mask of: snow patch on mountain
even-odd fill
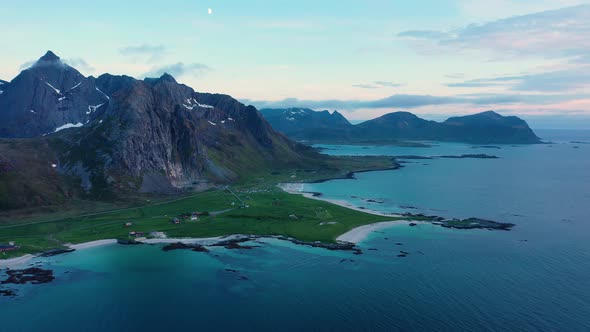
[[[103,92],[97,87],[94,88],[104,96],[108,99],[106,100],[110,100],[110,97]]]
[[[186,103],[187,104],[183,103],[183,106],[189,110],[193,110],[195,108],[204,108],[213,109],[214,107],[210,105],[204,104],[199,103],[196,99],[192,98],[188,98],[186,99]]]
[[[44,83],[54,90],[56,93],[61,95],[61,91],[53,86],[49,83],[45,81],[44,82]]]
[[[80,123],[73,124],[75,123],[68,123],[56,128],[53,133],[55,133],[65,129],[81,127],[85,124],[78,122]]]
[[[68,92],[73,90],[80,86],[82,83],[83,82],[80,82],[78,83],[70,89],[69,88]]]
[[[88,107],[88,111],[86,113],[87,115],[93,113],[99,108],[105,104],[103,102],[102,104],[94,105],[89,105]]]

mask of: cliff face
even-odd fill
[[[178,83],[168,73],[161,77],[139,80],[126,76],[103,75],[97,78],[86,78],[72,68],[64,64],[54,54],[49,52],[32,67],[24,71],[10,83],[1,95],[0,116],[4,122],[0,134],[10,139],[0,140],[0,155],[7,156],[1,165],[21,165],[30,169],[26,175],[16,167],[3,167],[8,170],[0,174],[0,187],[5,184],[11,187],[50,174],[56,181],[46,183],[52,190],[42,186],[28,190],[28,196],[41,192],[39,201],[52,202],[68,198],[61,194],[57,200],[47,193],[69,192],[74,195],[104,198],[139,192],[166,192],[201,183],[227,183],[277,168],[302,166],[307,158],[319,160],[319,155],[306,147],[293,142],[273,129],[254,107],[244,105],[227,95],[194,92],[192,88]],[[36,112],[25,112],[31,103],[36,105]],[[62,188],[67,177],[68,188]]]
[[[87,131],[79,132],[80,147],[94,146],[90,151],[104,151],[104,153],[91,155],[93,162],[102,162],[107,170],[136,177],[165,175],[176,186],[210,178],[221,181],[235,180],[241,172],[256,166],[279,164],[298,157],[296,150],[301,148],[273,130],[254,107],[244,105],[229,96],[214,94],[198,93],[186,86],[179,84],[169,74],[156,79],[137,80],[122,76],[103,75],[97,79],[97,84],[110,100],[102,118],[94,120]],[[73,154],[69,162],[85,161]],[[228,164],[241,164],[240,169],[228,168]],[[95,159],[100,155],[104,157],[99,161]]]

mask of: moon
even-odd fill
[[[208,8],[208,13],[210,16],[213,12],[212,8]]]

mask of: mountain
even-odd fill
[[[461,117],[453,117],[443,122],[428,121],[408,112],[395,112],[355,125],[342,126],[332,129],[330,125],[318,126],[317,121],[311,120],[323,113],[306,110],[305,116],[295,117],[288,108],[287,110],[270,110],[262,112],[273,127],[282,132],[293,139],[327,143],[356,143],[414,141],[452,141],[476,144],[528,144],[539,143],[540,139],[533,132],[525,121],[515,116],[506,117],[492,111]],[[290,126],[284,125],[291,122]]]
[[[331,113],[326,110],[319,112],[303,108],[292,108],[288,109],[261,109],[260,112],[272,125],[275,129],[296,140],[322,140],[332,138],[336,136],[342,139],[346,139],[350,136],[350,132],[353,128],[349,121],[337,111]]]
[[[54,204],[73,198],[112,199],[141,192],[170,192],[193,186],[240,181],[265,171],[289,167],[303,167],[322,158],[312,149],[294,142],[274,130],[253,106],[247,106],[226,95],[195,92],[192,88],[179,83],[170,75],[140,80],[130,77],[105,74],[97,78],[85,77],[73,68],[63,64],[55,54],[49,52],[35,64],[18,75],[0,97],[1,136],[9,139],[0,139],[0,208],[10,208]]]
[[[29,68],[23,71],[9,83],[1,85],[3,92],[0,96],[0,137],[33,137],[51,133],[69,127],[80,126],[96,118],[108,102],[108,98],[97,88],[94,77],[85,77],[75,69],[62,62],[53,52],[49,51]]]
[[[357,131],[356,133],[357,137],[361,137],[365,140],[420,140],[431,139],[430,134],[436,125],[436,122],[424,120],[409,112],[394,112],[382,116],[378,118],[361,123],[356,126]]]
[[[515,116],[504,116],[492,111],[488,111],[472,115],[459,117],[453,117],[446,120],[441,125],[437,136],[444,140],[454,141],[461,140],[478,143],[502,143],[507,144],[522,143],[526,144],[539,143],[540,139],[535,134],[525,121]]]

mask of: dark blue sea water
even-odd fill
[[[0,331],[100,331],[237,330],[294,331],[305,330],[388,331],[590,331],[590,143],[590,132],[539,131],[539,135],[555,144],[527,146],[503,146],[499,149],[473,148],[469,145],[442,143],[430,148],[332,146],[326,152],[335,154],[388,155],[436,155],[482,153],[497,155],[499,159],[454,159],[412,160],[401,170],[358,174],[356,180],[338,180],[305,186],[306,190],[323,192],[328,199],[346,200],[350,204],[388,212],[423,212],[454,217],[474,216],[512,222],[518,225],[511,231],[451,230],[429,225],[415,227],[397,226],[374,233],[361,244],[365,253],[360,256],[300,246],[277,240],[262,240],[266,243],[252,250],[235,251],[218,248],[209,253],[184,251],[162,252],[159,246],[125,247],[115,245],[80,251],[46,260],[44,264],[56,271],[57,279],[53,284],[20,287],[20,296],[14,299],[0,297]],[[400,249],[411,253],[406,258],[397,257]],[[370,198],[384,200],[382,204],[365,202]]]

